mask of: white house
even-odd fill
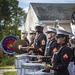
[[[44,23],[45,25],[44,31],[46,31],[48,25],[49,26],[53,26],[56,19],[57,20],[58,18],[59,22],[59,25],[70,31],[71,31],[70,22],[71,24],[71,16],[75,9],[75,3],[30,3],[28,13],[26,19],[25,26],[25,30],[29,31],[30,27],[32,29],[34,29],[35,25],[35,23],[37,23],[39,21]]]

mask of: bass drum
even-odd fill
[[[14,54],[13,43],[18,39],[14,36],[10,35],[5,37],[4,37],[1,43],[1,46],[4,52],[5,53],[10,54]]]

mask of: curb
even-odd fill
[[[5,67],[0,67],[0,69],[15,69],[14,65],[13,67],[11,66],[7,66]]]

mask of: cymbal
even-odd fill
[[[26,49],[19,48],[19,46],[23,47],[27,47],[28,46],[26,41],[22,40],[16,40],[13,44],[13,48],[15,52],[21,54],[26,52]]]

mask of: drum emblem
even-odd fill
[[[2,41],[2,47],[5,53],[9,54],[13,54],[14,52],[13,47],[13,43],[16,42],[14,41],[18,39],[14,36],[6,36]]]

